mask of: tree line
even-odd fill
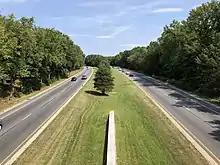
[[[187,19],[182,21],[178,21],[174,20],[171,24],[164,27],[164,30],[160,37],[155,41],[151,42],[147,47],[137,47],[131,50],[126,50],[116,55],[111,61],[111,65],[123,67],[142,72],[151,76],[155,76],[173,83],[178,86],[187,90],[195,91],[207,96],[220,96],[220,1],[212,1],[203,4],[196,8],[191,10]]]
[[[107,65],[109,64],[110,66],[110,64],[114,58],[114,56],[105,56],[98,54],[89,54],[91,55],[87,55],[85,58],[85,65],[95,67],[99,67],[100,63],[105,63]]]
[[[13,96],[17,96],[21,93],[29,93],[35,90],[39,90],[42,86],[46,85],[50,85],[52,82],[61,78],[67,77],[70,71],[78,69],[83,66],[84,62],[84,54],[80,47],[74,44],[70,37],[52,28],[42,28],[35,25],[33,18],[27,18],[23,17],[20,19],[16,19],[14,15],[4,16],[1,15],[0,18],[0,97]]]

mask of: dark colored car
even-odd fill
[[[130,72],[129,77],[133,77],[134,75],[135,74],[131,73]]]
[[[77,79],[77,77],[72,77],[71,81],[76,81]]]
[[[1,120],[0,121],[0,132],[2,130],[3,126],[3,124]]]
[[[82,75],[82,78],[80,79],[84,80],[88,78],[87,77],[86,75]]]

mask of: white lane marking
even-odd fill
[[[1,118],[2,119],[3,119],[13,114],[26,106],[27,106],[34,102],[35,100],[28,103],[17,109],[10,113],[9,113]]]
[[[82,88],[80,86],[75,93],[64,103],[50,116],[36,129],[35,129],[33,133],[26,138],[20,145],[1,162],[0,161],[0,165],[12,165],[15,160],[25,151],[38,136],[44,131],[47,127],[59,114],[63,109],[77,94]],[[93,70],[92,68],[90,76],[88,78],[84,83],[85,84],[89,81],[93,74]]]
[[[186,110],[190,111],[190,109],[186,107]]]
[[[185,106],[182,107],[184,108],[190,113],[203,122],[205,122],[205,124],[209,125],[210,126],[207,122],[206,124],[205,120],[198,116],[190,110],[191,109]]]
[[[32,113],[29,114],[25,117],[14,124],[7,130],[0,135],[0,137],[4,136],[4,135],[15,127],[20,123],[26,119],[33,114],[30,114]]]
[[[139,84],[134,81],[133,81],[137,86],[140,89],[145,93],[147,97],[149,97],[152,101],[165,115],[178,129],[191,143],[204,157],[209,163],[213,165],[217,165],[220,164],[220,161],[203,143],[192,133],[175,117],[167,110],[154,98],[150,95],[147,90],[145,91]]]
[[[73,77],[68,78],[68,79],[63,81],[63,82],[58,83],[57,85],[50,88],[44,91],[43,92],[36,95],[26,100],[27,101],[33,99],[35,99],[27,103],[26,104],[24,100],[24,103],[19,103],[17,106],[21,104],[25,104],[24,105],[15,110],[14,110],[11,112],[2,117],[1,119],[3,119],[7,117],[20,110],[26,106],[30,105],[31,104],[35,101],[50,93],[59,87],[63,85],[69,81],[67,80],[69,80]],[[77,76],[84,73],[85,69],[83,69],[83,70],[75,75],[76,76]],[[10,109],[16,108],[16,104],[14,108],[14,106],[10,108],[9,109],[10,112]],[[4,115],[4,113],[2,114],[0,115]],[[6,113],[7,112],[9,111],[4,112]]]
[[[28,118],[28,117],[32,115],[31,112],[30,114],[23,118],[22,121],[23,121]]]
[[[53,101],[56,97],[54,97],[42,105],[41,104],[41,108]]]
[[[65,91],[72,87],[72,84],[70,85],[66,88],[62,91]]]
[[[197,104],[205,108],[206,108],[211,111],[218,114],[219,116],[220,114],[220,112],[214,110],[210,108],[202,103],[198,102],[200,101],[203,102],[206,100],[203,100],[192,95],[182,90],[175,87],[171,87],[170,84],[166,83],[168,84],[157,82],[155,82],[155,80],[151,78],[151,82],[152,81],[156,83],[158,83],[165,86],[165,85],[167,86],[175,92],[176,92],[182,96],[187,97],[185,98],[193,97],[189,99],[192,101],[192,102]],[[149,80],[150,78],[144,76],[143,78],[147,79]],[[215,105],[212,105],[213,106],[216,108],[220,108],[215,106]],[[156,81],[158,81],[157,79]],[[207,103],[209,104],[209,102]],[[211,102],[210,104],[211,106]]]

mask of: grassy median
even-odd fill
[[[162,112],[145,96],[143,92],[139,89],[125,76],[118,72],[112,71],[115,78],[115,90],[108,96],[100,96],[93,88],[93,83],[92,78],[89,82],[76,96],[53,122],[21,156],[14,164],[17,165],[65,165],[98,165],[103,164],[104,147],[106,123],[108,111],[115,110],[116,128],[117,158],[117,164],[120,165],[192,165],[203,165],[208,163],[204,159],[186,139],[182,135],[169,120],[165,118]]]

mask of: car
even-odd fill
[[[88,78],[87,77],[86,75],[82,75],[82,78],[80,79],[84,80]]]
[[[131,73],[130,72],[129,77],[133,77],[134,75],[135,74]]]
[[[71,81],[76,81],[77,79],[77,77],[72,77]]]
[[[0,121],[0,132],[2,130],[3,126],[3,124],[1,120]]]
[[[126,75],[129,75],[131,73],[127,72],[126,71]]]

